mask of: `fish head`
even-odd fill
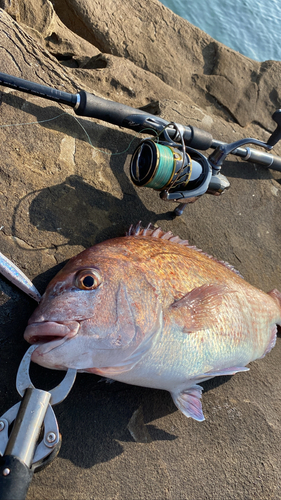
[[[70,260],[48,285],[41,301],[29,320],[24,336],[29,343],[38,345],[32,356],[32,361],[49,368],[64,369],[72,368],[82,371],[91,371],[95,373],[103,367],[122,367],[147,337],[158,327],[159,319],[159,302],[155,288],[147,279],[146,275],[140,271],[135,259],[126,251],[126,244],[116,249],[116,238],[111,249],[110,242],[101,243],[83,252]]]

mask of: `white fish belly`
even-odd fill
[[[215,376],[215,372],[229,374],[229,368],[244,367],[252,361],[261,357],[274,346],[276,335],[276,323],[280,317],[267,317],[263,315],[253,323],[252,318],[247,322],[243,316],[235,314],[231,319],[230,315],[226,326],[225,321],[219,321],[211,328],[189,333],[185,333],[175,326],[164,329],[154,340],[149,349],[129,370],[112,376],[112,378],[126,383],[159,389],[164,389],[172,392],[182,390]]]

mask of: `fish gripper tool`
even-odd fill
[[[35,388],[30,378],[29,371],[32,353],[39,345],[32,345],[27,351],[21,362],[17,373],[16,386],[18,393],[22,397],[22,401],[16,404],[0,417],[0,500],[24,500],[34,473],[42,469],[52,461],[58,454],[61,444],[61,438],[56,417],[52,406],[61,402],[65,399],[74,384],[77,373],[75,369],[69,369],[60,384],[51,390],[47,391]]]

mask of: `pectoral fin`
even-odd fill
[[[198,421],[204,421],[205,419],[202,411],[201,398],[202,393],[203,389],[200,385],[194,385],[194,386],[184,391],[177,393],[171,393],[171,395],[175,404],[178,408],[186,417],[190,417]]]
[[[174,316],[177,323],[181,322],[183,325],[183,332],[186,333],[193,333],[192,332],[207,328],[217,320],[222,301],[226,294],[235,293],[225,285],[214,283],[216,284],[206,284],[192,290],[179,300],[176,301],[171,305],[169,310],[172,316]]]

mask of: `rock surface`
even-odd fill
[[[231,183],[231,189],[222,197],[205,196],[185,209],[181,218],[173,219],[171,215],[174,205],[161,201],[155,191],[133,187],[128,175],[129,157],[138,141],[132,132],[93,119],[77,118],[70,108],[0,86],[0,135],[1,139],[0,194],[1,213],[0,250],[11,259],[30,277],[41,292],[68,258],[95,243],[124,233],[131,223],[158,224],[217,257],[233,264],[250,283],[266,291],[281,287],[280,247],[281,243],[281,174],[229,157],[222,168]],[[171,500],[269,500],[280,500],[280,388],[280,341],[263,360],[252,363],[249,372],[204,383],[203,405],[206,421],[199,423],[185,418],[174,406],[168,393],[118,384],[108,385],[91,375],[79,375],[70,396],[55,409],[63,439],[60,455],[49,467],[35,475],[27,499],[112,500],[166,499]],[[136,0],[103,3],[96,0],[57,0],[53,4],[47,0],[0,0],[0,49],[1,71],[70,92],[81,88],[135,107],[148,106],[164,118],[210,131],[216,139],[231,142],[245,136],[266,140],[275,127],[270,115],[281,105],[281,61],[257,63],[223,46],[161,5],[157,0],[142,3]],[[14,386],[17,368],[27,347],[22,335],[28,319],[35,306],[34,302],[0,277],[0,367],[0,415],[19,400]],[[33,367],[33,374],[38,386],[48,389],[58,381],[57,373]],[[280,156],[281,147],[277,145],[273,151]]]

